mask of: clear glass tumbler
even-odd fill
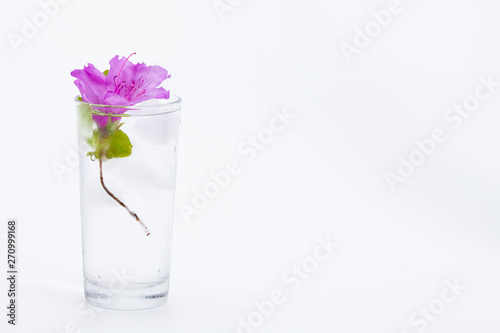
[[[119,310],[134,310],[150,308],[164,303],[168,297],[169,286],[174,194],[176,177],[177,149],[180,118],[181,99],[175,95],[166,100],[153,100],[130,107],[92,105],[76,100],[78,115],[78,142],[80,177],[80,196],[85,296],[89,303],[98,307]]]

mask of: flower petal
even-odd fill
[[[99,103],[100,99],[93,90],[92,88],[87,88],[85,83],[83,81],[79,80],[75,80],[74,82],[77,87],[78,87],[82,101],[89,103]]]
[[[170,90],[166,90],[162,87],[158,87],[160,88],[155,88],[147,90],[145,93],[134,100],[134,104],[137,103],[152,99],[169,99],[170,95]]]
[[[108,92],[105,96],[103,100],[103,104],[113,106],[126,106],[130,105],[126,98],[117,94],[113,92]],[[117,110],[109,113],[114,113],[119,114],[123,113],[128,109],[124,108],[108,108],[110,109]]]
[[[169,77],[167,70],[159,66],[145,66],[147,67],[142,67],[137,70],[136,75],[136,84],[140,77],[145,78],[144,85],[145,89],[156,88],[164,81]]]
[[[93,103],[99,103],[104,96],[106,92],[105,75],[96,68],[91,64],[89,64],[82,70],[75,70],[71,72],[71,75],[77,79],[75,82],[80,91],[81,95],[83,101]]]

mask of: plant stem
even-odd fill
[[[104,183],[103,177],[102,166],[102,158],[99,158],[100,177],[100,181],[103,187],[107,194],[111,197],[119,204],[127,210],[131,216],[135,218],[137,222],[139,222],[144,229],[146,236],[150,236],[150,233],[147,226],[141,221],[137,214],[133,212],[120,200],[112,193],[108,190]]]

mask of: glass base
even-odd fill
[[[168,300],[169,280],[163,282],[146,284],[145,283],[137,284],[128,284],[126,288],[109,288],[90,280],[86,279],[85,284],[85,295],[87,302],[94,306],[101,308],[113,310],[141,310],[153,308],[162,305]]]

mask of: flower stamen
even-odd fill
[[[115,85],[116,88],[118,88],[116,83],[119,79],[122,71],[125,65],[128,61],[130,57],[136,54],[135,52],[131,54],[126,58],[126,59],[121,68],[117,76],[114,77]]]

